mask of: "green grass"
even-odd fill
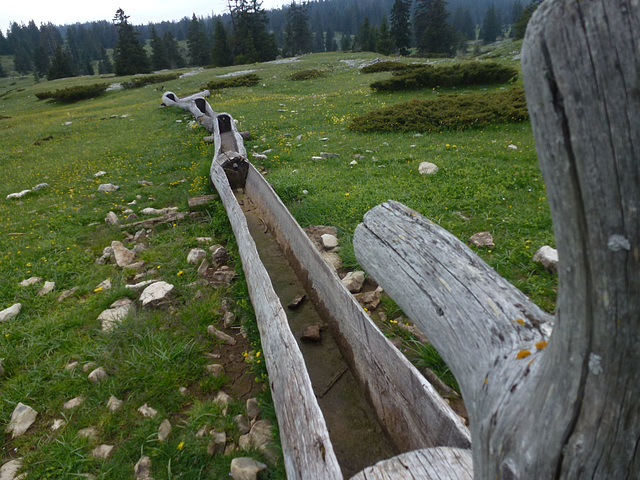
[[[242,277],[231,291],[207,292],[198,301],[190,284],[197,278],[194,266],[186,265],[186,255],[198,236],[210,236],[227,245],[233,260],[239,259],[223,208],[215,202],[206,210],[207,222],[192,219],[155,228],[147,249],[139,255],[156,276],[176,285],[173,310],[149,311],[138,307],[113,335],[104,335],[96,318],[113,301],[127,294],[128,273],[110,265],[96,265],[95,260],[112,240],[123,239],[119,228],[106,226],[103,219],[111,209],[122,218],[122,210],[175,206],[185,210],[188,196],[212,193],[207,177],[214,146],[203,141],[208,132],[189,124],[192,118],[180,109],[160,108],[162,90],[159,85],[109,92],[97,98],[68,104],[38,101],[34,94],[98,81],[113,82],[128,79],[106,76],[35,83],[29,78],[0,78],[0,164],[4,181],[0,185],[0,310],[20,301],[24,308],[16,319],[0,324],[0,354],[6,369],[0,396],[1,461],[22,455],[30,478],[67,479],[78,473],[93,473],[102,478],[133,479],[133,466],[144,452],[152,457],[154,478],[226,478],[231,457],[208,458],[205,443],[193,438],[193,432],[205,417],[233,436],[238,434],[210,401],[219,384],[202,381],[201,369],[209,343],[205,326],[218,320],[219,303],[229,294],[234,299],[236,315],[246,320],[253,351],[261,349]],[[482,258],[549,312],[554,310],[557,279],[530,260],[538,247],[554,242],[544,184],[538,168],[530,123],[486,127],[480,130],[427,133],[353,133],[346,128],[351,120],[370,111],[414,99],[429,100],[441,93],[482,92],[482,88],[425,90],[380,95],[370,91],[369,84],[388,73],[360,74],[359,69],[374,54],[330,53],[302,57],[294,63],[269,63],[250,66],[262,80],[256,85],[215,91],[208,100],[215,111],[229,112],[252,137],[245,147],[258,152],[273,150],[257,163],[303,227],[312,224],[337,225],[346,266],[357,267],[350,240],[365,211],[390,198],[400,201],[438,223],[466,242],[472,234],[487,230],[495,236],[495,249],[475,249]],[[198,74],[165,82],[162,86],[180,96],[201,90],[214,77],[247,67],[208,69]],[[21,400],[40,412],[36,424],[22,437],[13,441],[4,431],[15,404]],[[92,446],[76,436],[78,429],[98,425],[99,442],[117,445],[112,458],[104,463],[89,456]],[[81,370],[66,371],[64,367],[71,361],[99,363],[111,374],[107,383],[92,385]],[[18,282],[33,275],[57,282],[54,294],[37,297],[38,287],[19,287]],[[170,418],[175,429],[167,443],[157,442],[157,427],[163,418]],[[292,82],[289,75],[300,70],[321,70],[325,77],[306,82]],[[17,200],[5,200],[7,195],[46,182],[51,186]],[[72,412],[62,412],[61,404],[79,394],[86,395],[85,403]],[[145,401],[160,412],[157,419],[142,419],[135,410]],[[126,401],[121,412],[112,415],[104,405],[111,394]],[[416,171],[423,160],[438,164],[438,174],[421,177]],[[64,415],[70,420],[62,430],[51,432],[49,422]],[[498,61],[517,66],[510,54],[519,44],[510,43]],[[100,182],[120,185],[119,191],[107,195],[96,191]],[[75,295],[59,304],[55,299],[62,290],[80,286]],[[95,286],[107,277],[113,281],[113,290],[94,293]],[[281,464],[270,468],[272,478],[285,478]],[[322,152],[337,153],[338,157],[311,160]],[[187,398],[176,393],[179,385],[190,387]],[[256,371],[258,378],[266,375],[263,362]],[[97,180],[93,175],[102,169],[108,173]],[[139,180],[150,180],[154,186],[140,186]]]

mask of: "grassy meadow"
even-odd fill
[[[138,297],[124,287],[133,274],[110,264],[95,264],[105,247],[125,236],[120,228],[104,223],[109,210],[123,218],[125,209],[177,207],[186,212],[188,197],[213,193],[207,177],[214,148],[202,139],[209,134],[180,109],[158,108],[165,89],[184,97],[221,75],[250,69],[262,78],[256,86],[214,91],[208,99],[214,111],[230,113],[251,136],[247,151],[266,152],[267,160],[255,160],[301,225],[337,225],[345,268],[358,268],[349,239],[367,210],[388,199],[400,201],[446,228],[463,241],[482,230],[492,232],[496,247],[475,249],[481,257],[546,310],[554,311],[557,279],[531,260],[537,248],[554,242],[544,183],[539,171],[530,122],[495,125],[481,129],[432,133],[353,133],[346,127],[353,118],[383,106],[450,93],[498,91],[512,85],[383,93],[372,93],[370,82],[389,77],[390,73],[360,74],[359,67],[379,56],[367,53],[326,53],[264,64],[200,70],[176,80],[137,89],[112,91],[92,99],[66,104],[37,100],[34,93],[90,83],[128,80],[108,76],[75,78],[36,83],[30,78],[0,78],[0,311],[20,301],[23,311],[15,318],[0,324],[0,355],[5,373],[0,379],[0,464],[21,456],[28,479],[67,479],[90,473],[101,479],[133,479],[133,466],[143,454],[152,458],[154,479],[226,478],[232,457],[247,454],[207,455],[207,439],[194,435],[204,426],[227,432],[228,444],[240,435],[231,417],[244,412],[244,403],[236,398],[226,413],[212,400],[218,390],[228,388],[232,379],[205,376],[206,354],[219,347],[206,333],[207,325],[221,323],[220,303],[228,297],[239,321],[246,321],[251,376],[264,380],[265,372],[259,358],[260,347],[230,229],[221,205],[210,203],[204,219],[189,219],[156,227],[147,238],[148,248],[139,254],[151,276],[175,284],[176,295],[169,310],[135,309],[111,335],[101,331],[97,316],[119,297]],[[210,237],[227,247],[240,277],[233,287],[216,289],[190,285],[198,278],[196,267],[185,262],[190,249],[199,246],[196,237]],[[4,430],[18,401],[30,405],[40,414],[24,436],[14,439]],[[116,445],[110,459],[98,460],[89,455],[95,444],[77,433],[90,426],[97,428],[97,443]],[[519,43],[507,41],[485,56],[518,67]],[[91,384],[81,366],[89,362],[105,367],[110,376],[106,382]],[[56,282],[54,293],[38,296],[40,286],[20,287],[19,282],[33,276]],[[290,74],[309,69],[320,70],[322,77],[292,82]],[[157,441],[158,425],[168,418],[174,427],[167,441]],[[7,195],[47,182],[49,186],[18,199],[6,199]],[[136,409],[146,402],[160,412],[155,418],[141,418]],[[417,166],[426,160],[440,167],[435,175],[419,175]],[[123,409],[112,414],[105,406],[111,394],[124,401]],[[261,394],[264,416],[275,422],[267,393]],[[69,411],[62,408],[64,403],[81,394],[85,403]],[[269,478],[284,478],[282,463],[269,466]],[[100,183],[114,183],[121,188],[113,193],[98,193]],[[58,303],[58,294],[75,286],[79,289],[69,298]],[[63,418],[67,425],[53,432],[51,422]],[[312,160],[322,152],[339,154],[322,160]],[[95,290],[108,277],[113,288]],[[391,336],[398,333],[391,323],[385,329]],[[249,455],[268,463],[259,451]],[[65,368],[72,360],[80,363],[76,369]]]

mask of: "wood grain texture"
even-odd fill
[[[378,463],[365,469],[354,476],[349,480],[473,480],[472,458],[470,450],[452,448],[448,447],[438,447],[408,452]]]
[[[334,270],[329,266],[267,182],[254,168],[250,167],[245,192],[261,211],[261,216],[273,231],[284,252],[297,269],[310,295],[328,319],[343,352],[354,374],[364,389],[382,425],[399,451],[405,451],[434,446],[452,446],[466,448],[470,447],[470,434],[459,418],[410,362],[387,339],[341,282]]]
[[[370,211],[354,237],[357,258],[427,335],[451,367],[460,384],[470,417],[473,446],[474,479],[635,479],[640,478],[640,242],[640,0],[548,0],[538,8],[527,29],[522,60],[524,79],[538,156],[547,187],[559,256],[559,293],[553,331],[547,348],[540,351],[531,345],[548,337],[548,318],[473,256],[468,248],[435,225],[399,204],[389,202]]]

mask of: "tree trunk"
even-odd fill
[[[545,350],[547,317],[487,267],[468,248],[435,225],[399,204],[389,203],[374,208],[355,232],[354,244],[359,261],[432,340],[459,380],[470,418],[475,479],[640,479],[640,170],[640,0],[550,0],[541,5],[529,24],[523,49],[523,73],[538,155],[547,188],[559,255],[559,291],[554,331]]]

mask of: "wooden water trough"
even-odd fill
[[[395,452],[399,455],[369,467],[352,477],[356,479],[389,478],[438,478],[441,467],[458,474],[460,479],[472,479],[469,430],[431,385],[377,327],[343,284],[334,269],[329,265],[265,179],[248,160],[243,141],[232,117],[226,113],[214,113],[204,98],[204,92],[182,99],[167,91],[163,97],[164,104],[178,106],[193,113],[213,135],[215,151],[209,178],[221,197],[235,235],[258,325],[275,408],[278,420],[286,472],[289,479],[342,479],[345,471],[339,464],[325,419],[315,394],[302,353],[289,325],[286,313],[260,257],[242,208],[233,190],[242,189],[244,197],[259,209],[261,218],[275,236],[282,250],[295,270],[317,310],[326,323]]]

